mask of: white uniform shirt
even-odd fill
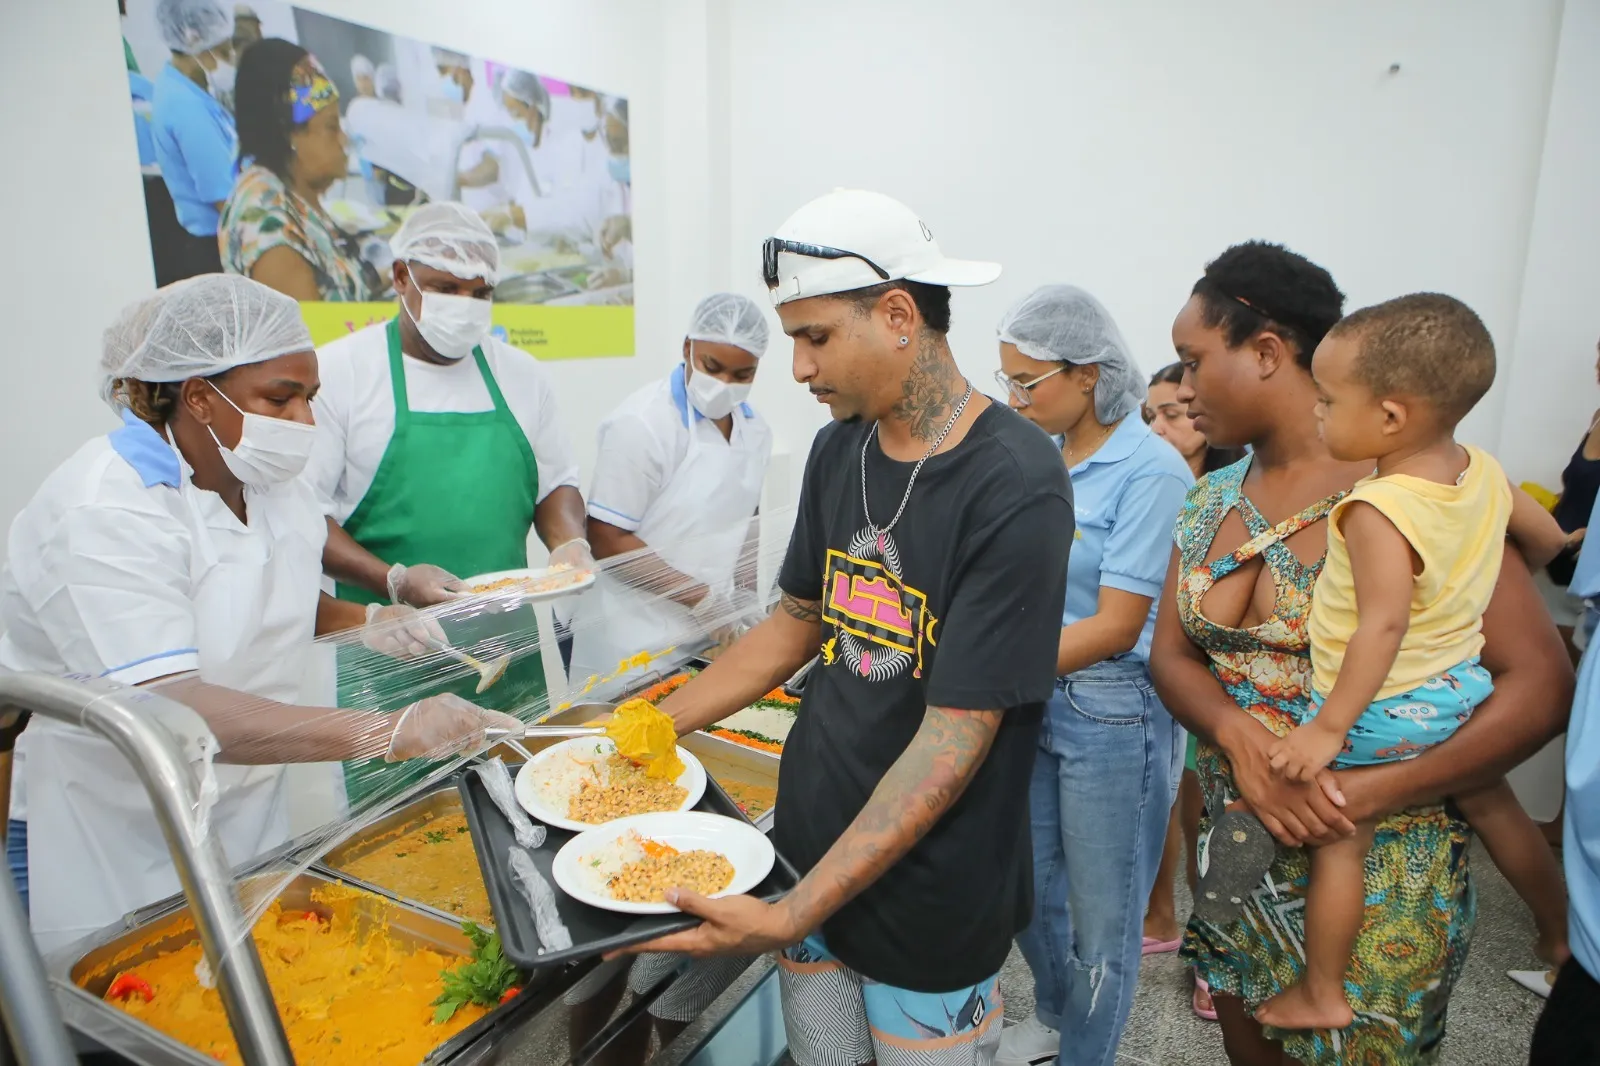
[[[313,403],[319,436],[305,476],[330,505],[329,513],[341,524],[351,516],[369,489],[395,429],[395,408],[388,356],[387,326],[379,323],[318,349],[321,390]],[[482,345],[487,364],[508,406],[532,448],[538,466],[538,503],[560,486],[579,484],[579,470],[569,451],[557,418],[557,403],[548,371],[531,355],[492,338]],[[470,355],[452,365],[437,365],[402,356],[409,406],[413,412],[472,413],[493,410],[494,403],[475,361]]]
[[[589,516],[629,532],[636,531],[687,453],[691,432],[711,444],[722,444],[720,429],[688,406],[683,367],[680,363],[662,380],[647,385],[630,395],[599,425],[596,467],[588,504]],[[727,446],[759,456],[760,468],[764,470],[774,445],[770,426],[746,403],[734,411],[732,433]]]
[[[177,485],[179,462],[166,443],[124,411],[125,430],[92,439],[51,473],[14,521],[8,537],[7,562],[0,578],[0,666],[11,670],[106,677],[131,685],[200,668],[200,635],[193,595],[198,552],[191,517]],[[291,528],[300,542],[279,550],[300,550],[319,560],[328,527],[311,486],[298,480],[264,495],[247,494],[250,524],[244,527],[215,493],[198,493],[206,527],[272,539],[266,527]],[[20,739],[13,782],[11,818],[26,818],[22,769],[27,733]],[[314,592],[306,620],[306,639],[310,639],[314,622]]]

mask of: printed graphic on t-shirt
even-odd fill
[[[905,584],[897,548],[890,534],[867,528],[853,536],[847,552],[828,549],[824,577],[823,621],[834,630],[821,649],[824,663],[831,666],[842,659],[847,668],[871,682],[881,682],[900,676],[910,667],[913,677],[922,677],[924,647],[937,644],[932,635],[938,620],[929,612],[926,593]]]

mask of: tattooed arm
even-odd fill
[[[821,604],[800,600],[784,592],[779,608],[720,655],[716,662],[662,702],[661,708],[674,718],[679,736],[703,728],[745,707],[787,680],[819,650],[821,629]]]
[[[705,919],[702,926],[640,946],[637,950],[686,952],[695,955],[754,954],[796,944],[880,877],[922,838],[959,798],[988,753],[1004,715],[1002,711],[971,711],[929,707],[915,737],[878,784],[862,811],[818,863],[783,901],[770,905],[748,896],[711,900],[681,889],[668,898],[683,910]]]

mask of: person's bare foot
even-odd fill
[[[1143,925],[1143,937],[1148,940],[1164,943],[1179,939],[1183,935],[1174,915],[1156,916],[1146,914]]]
[[[1267,1000],[1256,1009],[1254,1016],[1261,1023],[1288,1030],[1327,1029],[1342,1029],[1352,1024],[1354,1019],[1353,1012],[1340,989],[1329,995],[1315,996],[1307,983],[1302,982]]]
[[[1536,943],[1536,952],[1539,958],[1548,964],[1552,970],[1559,970],[1571,957],[1571,951],[1567,940],[1564,936],[1548,937],[1541,936]]]

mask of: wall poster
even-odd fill
[[[248,274],[298,298],[317,344],[395,315],[388,239],[414,207],[432,200],[460,200],[483,217],[500,241],[502,277],[495,294],[495,333],[544,360],[634,354],[628,103],[625,98],[270,0],[122,0],[124,43],[157,284],[214,270]]]

